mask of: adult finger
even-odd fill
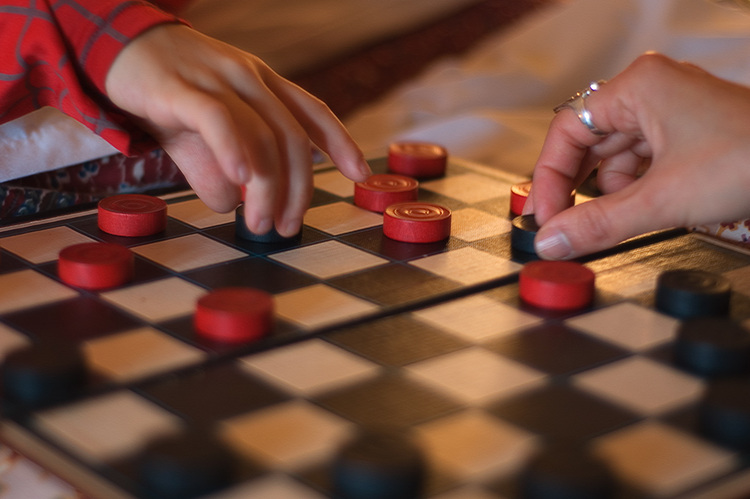
[[[605,249],[636,235],[670,226],[667,213],[661,213],[658,203],[648,196],[643,188],[642,178],[615,192],[580,204],[558,213],[550,218],[538,231],[535,241],[535,249],[540,258],[555,260],[568,259]]]

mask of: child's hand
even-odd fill
[[[203,35],[183,25],[164,25],[152,29],[132,41],[118,56],[107,75],[106,90],[113,103],[138,118],[142,126],[152,134],[177,164],[201,199],[212,209],[223,212],[234,209],[240,200],[240,185],[246,185],[245,216],[250,231],[261,234],[275,227],[281,235],[293,235],[298,231],[312,194],[311,141],[328,154],[344,175],[355,181],[365,180],[370,171],[358,148],[340,123],[326,105],[275,73],[256,57]]]
[[[596,127],[609,134],[605,136],[596,135],[580,122],[576,114],[568,109],[561,110],[553,120],[535,169],[531,194],[524,209],[524,213],[534,213],[541,227],[536,238],[536,250],[540,257],[554,259],[570,258],[610,247],[625,239],[654,230],[736,220],[750,217],[750,139],[750,89],[721,80],[692,65],[677,62],[656,54],[647,54],[588,97],[585,104]],[[599,165],[597,180],[603,196],[566,210],[570,193]],[[642,170],[649,160],[651,164],[643,175]]]

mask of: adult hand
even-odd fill
[[[534,213],[540,228],[535,243],[537,253],[545,259],[567,259],[610,247],[628,238],[654,230],[750,218],[750,139],[750,89],[719,79],[692,65],[674,61],[662,55],[650,53],[640,57],[625,70],[588,97],[585,102],[596,127],[610,134],[603,136],[596,135],[580,122],[575,112],[565,108],[554,117],[534,171],[532,191],[523,213]],[[604,195],[566,210],[569,195],[598,165],[597,184]]]
[[[215,211],[224,212],[234,209],[241,198],[239,185],[246,185],[245,217],[250,231],[263,234],[275,226],[280,234],[290,236],[298,231],[312,195],[312,167],[311,142],[328,154],[344,175],[355,181],[362,181],[371,173],[358,148],[340,123],[325,104],[278,75],[256,57],[181,25],[162,25],[148,31],[129,43],[117,57],[107,76],[106,91],[112,102],[138,119],[143,127],[153,135],[178,166],[200,198]]]

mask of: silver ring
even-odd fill
[[[557,113],[565,108],[570,108],[576,113],[580,121],[595,135],[604,136],[608,135],[609,133],[599,129],[594,125],[591,113],[585,106],[585,99],[607,82],[604,80],[599,80],[594,82],[590,83],[589,87],[583,91],[577,93],[565,101],[554,108],[554,112]]]

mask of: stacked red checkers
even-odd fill
[[[535,261],[526,264],[522,269],[519,276],[519,293],[522,301],[533,306],[550,310],[565,311],[581,309],[590,305],[593,300],[595,285],[595,273],[578,262],[564,261]]]
[[[153,235],[165,230],[167,221],[167,203],[158,197],[139,194],[123,194],[102,199],[98,205],[98,225],[101,230],[110,234],[129,237],[137,237]]]
[[[132,279],[134,270],[134,255],[128,248],[116,244],[96,242],[73,245],[65,248],[59,253],[58,264],[58,276],[63,282],[76,287],[92,290],[108,289],[123,285]]]
[[[447,150],[441,146],[436,144],[417,142],[402,142],[393,144],[389,147],[388,156],[388,167],[391,172],[412,177],[421,178],[432,178],[441,176],[445,174],[447,163]]]
[[[389,174],[378,174],[373,175],[363,182],[355,183],[354,200],[354,204],[364,209],[381,213],[385,211],[388,206],[402,202],[417,201],[419,185],[415,179],[401,175]]]
[[[512,185],[510,192],[510,211],[512,215],[517,216],[521,215],[525,204],[530,192],[532,184],[531,181],[521,183]]]
[[[440,241],[449,237],[451,226],[451,211],[447,208],[431,203],[415,201],[411,202],[398,203],[388,207],[384,213],[383,231],[386,236],[392,239],[404,242],[417,243],[427,243]]]
[[[221,343],[240,343],[253,341],[262,338],[272,329],[274,309],[273,298],[269,293],[254,288],[238,287],[218,288],[199,299],[197,305],[194,316],[194,328],[198,334],[214,342]]]

